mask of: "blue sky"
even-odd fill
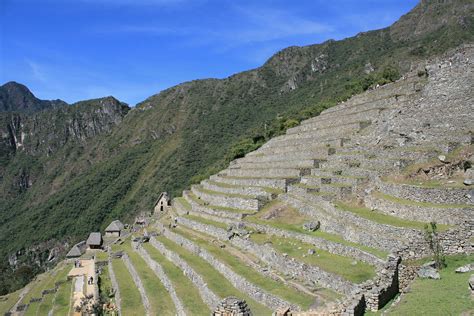
[[[37,97],[44,99],[62,99],[70,103],[86,99],[112,95],[123,101],[133,105],[166,88],[184,81],[202,78],[222,78],[237,72],[257,67],[277,51],[288,46],[320,43],[328,39],[340,39],[354,35],[359,32],[388,26],[416,5],[417,0],[334,0],[330,1],[314,0],[162,0],[0,0],[0,84],[13,80],[27,85]]]

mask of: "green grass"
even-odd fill
[[[198,222],[209,225],[217,227],[222,229],[227,230],[228,226],[227,224],[220,222],[215,221],[201,217],[192,215],[184,215],[183,218],[185,218]]]
[[[178,296],[181,300],[188,315],[204,316],[208,316],[211,312],[208,306],[203,302],[197,289],[194,285],[183,273],[180,269],[162,255],[161,253],[148,243],[144,243],[144,247],[152,259],[159,263],[172,283]]]
[[[398,217],[385,214],[377,211],[373,211],[367,208],[363,207],[346,204],[341,202],[336,203],[337,208],[341,210],[350,212],[362,217],[378,223],[388,225],[405,228],[410,228],[419,230],[423,231],[425,226],[427,223],[417,221],[413,221],[404,219]],[[439,231],[444,231],[449,230],[450,226],[443,224],[438,224],[437,226]]]
[[[203,200],[200,199],[191,192],[187,193],[191,199],[198,204],[209,208],[218,210],[225,211],[242,214],[251,214],[256,213],[252,210],[245,210],[228,207],[219,206],[206,204]]]
[[[104,251],[97,251],[95,254],[96,261],[100,262],[101,261],[107,261],[108,259],[108,253]]]
[[[383,259],[387,258],[388,252],[356,243],[348,241],[339,236],[340,235],[333,234],[319,230],[312,232],[306,230],[302,228],[303,223],[311,220],[312,219],[300,213],[295,209],[285,204],[285,210],[282,216],[276,217],[269,220],[264,220],[262,217],[265,213],[269,211],[272,205],[279,203],[277,199],[268,204],[256,215],[245,217],[245,221],[253,222],[253,223],[271,226],[279,229],[286,230],[307,235],[321,238],[348,246],[360,249]]]
[[[421,202],[410,200],[400,198],[390,195],[385,194],[380,192],[372,192],[373,196],[377,198],[384,199],[391,202],[403,205],[412,206],[424,207],[431,208],[472,208],[472,205],[462,204],[449,204],[437,203]]]
[[[53,311],[53,315],[67,315],[69,312],[72,302],[71,298],[72,292],[72,281],[67,281],[60,286],[57,292],[54,300]]]
[[[210,290],[220,297],[223,298],[230,296],[234,296],[239,297],[245,300],[255,315],[270,315],[272,311],[263,305],[257,302],[249,296],[235,288],[221,273],[216,270],[206,261],[198,256],[195,255],[160,235],[157,240],[164,244],[166,248],[176,253],[192,267],[204,280],[209,287]]]
[[[42,298],[42,290],[50,289],[54,287],[55,280],[64,273],[64,269],[67,270],[65,273],[69,272],[69,268],[68,270],[66,265],[55,269],[51,271],[46,272],[39,276],[39,280],[35,281],[32,287],[28,293],[22,299],[20,304],[28,304],[32,298]],[[44,296],[44,301],[31,303],[26,310],[25,315],[36,315],[41,305],[45,304],[45,307],[42,309],[49,308],[46,314],[49,312],[50,307],[54,294],[48,294]],[[52,273],[59,273],[55,275]]]
[[[202,187],[203,186],[198,185],[197,188],[198,191],[208,194],[212,195],[216,195],[223,196],[240,198],[247,199],[255,199],[255,196],[247,195],[232,193],[227,193],[209,190]]]
[[[53,294],[48,294],[44,296],[42,302],[41,302],[37,311],[38,316],[39,315],[47,315],[49,311],[53,309],[53,308],[55,297],[57,293],[51,293]],[[54,288],[56,282],[61,281],[67,281],[67,275],[69,272],[71,267],[69,266],[65,266],[60,269],[57,273],[55,277],[50,280],[46,285],[45,289],[49,289]]]
[[[177,202],[181,204],[185,209],[190,210],[192,209],[192,207],[190,203],[184,198],[183,197],[179,197],[175,199],[177,200]]]
[[[227,251],[226,250],[214,245],[208,241],[190,234],[187,229],[179,228],[173,231],[177,233],[199,245],[201,247],[209,252],[216,258],[230,267],[232,270],[266,291],[282,298],[288,301],[298,305],[305,309],[309,308],[310,305],[314,303],[315,299],[313,296],[298,291],[293,288],[262,275],[251,268],[240,259]],[[322,289],[317,292],[327,300],[332,300],[338,297],[338,294],[327,289]]]
[[[150,310],[152,315],[167,315],[171,316],[175,315],[175,307],[171,297],[161,282],[140,256],[140,255],[133,250],[129,241],[128,241],[121,246],[126,251],[142,282],[150,302]]]
[[[355,260],[354,258],[347,257],[330,253],[324,250],[318,249],[314,245],[302,242],[296,239],[274,236],[263,234],[251,234],[251,240],[259,244],[263,244],[267,242],[271,242],[273,248],[281,253],[285,253],[289,256],[310,265],[319,267],[325,271],[339,275],[349,281],[356,283],[361,283],[375,277],[375,268],[372,266],[364,262]],[[317,250],[315,255],[307,255],[309,249]],[[357,264],[352,265],[353,262]]]
[[[118,285],[120,291],[121,305],[122,315],[145,315],[145,311],[140,294],[131,276],[124,263],[121,259],[113,259],[112,262],[114,273],[117,279]]]
[[[455,273],[454,270],[460,266],[474,261],[474,255],[467,256],[460,255],[446,257],[448,267],[440,271],[441,280],[423,279],[416,279],[413,283],[409,292],[403,295],[399,303],[393,306],[388,309],[388,315],[425,315],[434,316],[438,315],[442,316],[447,315],[472,315],[474,312],[474,301],[471,296],[468,287],[468,279],[472,273]]]
[[[3,315],[9,311],[18,300],[21,293],[23,289],[21,289],[14,292],[4,296],[0,296],[0,315]]]

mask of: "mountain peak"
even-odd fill
[[[48,108],[61,106],[62,105],[66,105],[65,101],[59,100],[50,101],[46,100],[41,100],[35,97],[31,91],[24,85],[14,81],[10,81],[1,86],[0,87],[0,112],[34,112],[43,110]]]

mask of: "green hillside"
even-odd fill
[[[363,33],[351,38],[303,47],[291,47],[278,52],[261,67],[220,80],[214,79],[198,80],[177,85],[147,99],[128,112],[124,108],[117,117],[106,111],[90,111],[90,103],[76,106],[73,110],[47,109],[37,113],[1,113],[2,130],[6,130],[15,115],[32,126],[45,128],[30,129],[31,142],[19,148],[5,138],[1,142],[0,159],[2,198],[0,205],[0,255],[3,259],[15,253],[16,267],[26,265],[20,273],[14,272],[5,262],[1,268],[0,294],[12,291],[27,281],[47,264],[50,249],[57,248],[60,254],[65,252],[64,242],[81,240],[90,231],[102,228],[113,218],[129,220],[141,212],[149,212],[161,191],[168,191],[175,197],[185,188],[224,167],[229,161],[254,149],[270,138],[283,132],[305,118],[317,115],[324,109],[378,84],[383,84],[397,79],[419,60],[429,58],[461,44],[474,41],[474,11],[470,0],[442,2],[425,0],[390,28]],[[91,126],[99,127],[88,134]],[[100,101],[95,106],[104,109]],[[72,130],[76,133],[61,133]]]

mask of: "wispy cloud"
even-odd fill
[[[253,7],[236,7],[237,12],[248,21],[248,27],[233,33],[234,37],[241,42],[256,42],[269,41],[288,37],[319,34],[332,31],[332,29],[329,25],[322,23],[291,13],[291,12],[264,7],[257,8]]]
[[[30,72],[31,77],[35,80],[44,84],[48,82],[47,77],[47,75],[42,65],[41,65],[37,62],[33,61],[29,59],[26,59],[26,63]]]

